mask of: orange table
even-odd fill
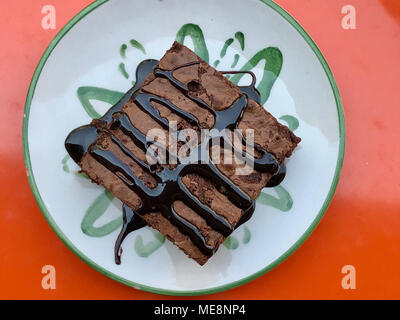
[[[235,289],[201,298],[218,299],[295,299],[324,298],[329,299],[400,298],[400,82],[400,0],[275,0],[298,20],[318,44],[334,72],[343,99],[347,130],[346,153],[341,180],[331,205],[318,227],[301,248],[277,268],[254,281]],[[53,232],[41,214],[28,185],[22,154],[22,121],[25,98],[34,69],[47,45],[64,24],[92,0],[2,0],[0,4],[0,75],[1,79],[0,172],[0,298],[67,299],[74,298],[103,299],[159,299],[165,296],[137,291],[118,283],[92,269],[71,252]],[[49,3],[57,9],[57,30],[43,30],[41,8]],[[57,273],[57,290],[44,290],[41,285],[43,265],[55,265]],[[346,4],[356,7],[357,30],[342,29],[342,9]],[[342,289],[342,267],[349,264],[356,268],[356,290]]]

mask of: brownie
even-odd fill
[[[103,186],[120,199],[131,212],[129,218],[124,212],[124,225],[116,246],[116,261],[119,256],[118,248],[126,235],[145,223],[159,231],[190,257],[202,265],[215,253],[219,246],[234,229],[249,218],[254,210],[254,202],[261,190],[275,179],[284,168],[284,159],[290,157],[300,140],[285,126],[281,124],[257,102],[257,97],[244,94],[242,90],[185,46],[175,42],[159,62],[146,62],[151,68],[144,80],[137,73],[137,85],[102,118],[70,134],[66,142],[67,150],[91,180]],[[150,131],[156,128],[165,133],[166,140],[157,140],[158,145],[171,157],[183,146],[178,142],[178,150],[169,150],[168,125],[175,121],[178,132],[191,128],[200,138],[202,129],[225,128],[230,130],[223,141],[231,142],[233,138],[232,130],[238,128],[244,133],[242,138],[246,140],[246,129],[253,129],[255,150],[253,156],[255,167],[253,171],[237,159],[245,150],[233,151],[223,146],[215,145],[207,151],[220,158],[220,162],[205,164],[159,164],[149,163],[146,153],[148,147],[142,138]],[[230,164],[223,161],[229,154],[233,160]]]

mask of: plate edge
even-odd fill
[[[77,248],[73,244],[64,234],[55,222],[48,211],[41,197],[34,178],[30,160],[28,140],[29,113],[33,96],[42,70],[53,50],[66,34],[81,20],[87,15],[105,3],[109,2],[109,0],[96,0],[82,10],[76,15],[61,29],[50,43],[41,58],[35,70],[29,87],[24,110],[24,115],[22,131],[23,141],[23,155],[29,183],[36,201],[43,215],[53,230],[69,249],[90,266],[112,279],[137,289],[159,294],[168,295],[191,296],[211,294],[232,289],[249,282],[257,278],[271,270],[284,261],[300,247],[316,228],[329,206],[338,184],[343,164],[345,147],[345,121],[342,101],[338,87],[332,71],[321,51],[313,40],[304,29],[287,11],[271,0],[258,0],[267,5],[280,15],[296,29],[311,48],[321,64],[328,78],[335,98],[338,115],[339,131],[340,138],[337,163],[331,186],[323,204],[318,214],[311,224],[299,239],[284,253],[274,261],[262,269],[253,274],[239,280],[213,288],[196,290],[180,291],[156,288],[143,285],[123,278],[105,269],[97,264],[85,255]]]

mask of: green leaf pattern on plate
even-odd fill
[[[239,41],[242,51],[244,51],[245,47],[245,37],[243,33],[239,31],[235,33],[235,38]]]
[[[118,68],[120,72],[123,76],[123,77],[127,79],[129,78],[129,74],[127,73],[126,68],[124,63],[120,63]]]
[[[244,226],[244,233],[242,241],[242,243],[247,244],[250,242],[251,238],[251,233],[248,227],[246,226]]]
[[[204,37],[203,33],[201,29],[198,25],[194,24],[184,24],[178,32],[176,37],[176,41],[182,44],[184,44],[185,39],[188,35],[191,38],[194,46],[194,52],[201,58],[208,63],[209,61],[209,54]]]
[[[106,211],[110,205],[114,197],[108,190],[105,190],[96,198],[86,211],[83,219],[81,223],[81,229],[83,233],[89,236],[94,237],[102,237],[111,233],[122,225],[122,216],[119,217],[104,225],[100,227],[95,227],[94,224]]]
[[[144,244],[143,239],[141,235],[137,235],[135,238],[134,248],[137,255],[141,257],[146,258],[156,251],[163,245],[165,241],[165,237],[160,233],[155,231],[154,236],[155,240],[151,241],[150,241],[146,244]]]
[[[278,118],[286,122],[288,126],[291,131],[295,131],[299,126],[299,122],[297,118],[293,116],[289,115],[285,115]]]
[[[70,171],[68,166],[67,163],[70,158],[71,157],[67,154],[62,160],[62,165],[63,165],[62,167],[64,172],[69,173]]]
[[[289,193],[283,186],[279,185],[278,186],[274,188],[278,196],[279,197],[275,197],[263,191],[260,194],[257,199],[257,201],[265,205],[267,205],[275,208],[281,211],[285,212],[289,211],[292,207],[293,205],[293,201]]]
[[[138,41],[134,39],[131,39],[130,42],[131,46],[139,50],[144,54],[146,54],[146,51],[142,44]]]
[[[231,250],[234,250],[238,248],[239,246],[239,242],[233,235],[227,237],[223,244],[224,244],[224,246]]]
[[[84,109],[91,118],[94,119],[100,118],[101,116],[95,109],[90,100],[96,100],[108,103],[112,105],[116,104],[119,100],[123,97],[124,93],[116,91],[109,90],[104,88],[86,86],[78,88],[77,93],[79,99]]]
[[[229,38],[224,44],[224,45],[220,53],[220,58],[224,58],[227,52],[228,47],[234,42],[234,39],[233,38]]]
[[[246,63],[243,66],[240,70],[243,71],[251,71],[255,67],[262,61],[265,61],[264,72],[261,80],[257,88],[261,95],[261,104],[264,104],[268,99],[272,88],[276,80],[280,73],[282,67],[283,61],[283,57],[281,51],[277,48],[273,47],[269,47],[261,50],[257,53]],[[230,79],[234,84],[238,84],[240,80],[245,74],[236,74]]]

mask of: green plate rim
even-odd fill
[[[180,291],[162,289],[143,285],[125,279],[105,269],[90,259],[77,248],[73,244],[65,235],[52,218],[41,197],[35,181],[31,165],[28,141],[28,131],[30,108],[37,83],[43,68],[49,57],[56,46],[69,31],[74,26],[87,15],[110,0],[96,0],[81,11],[64,26],[50,43],[40,60],[36,68],[31,81],[26,100],[24,112],[23,129],[23,151],[26,170],[29,183],[37,203],[45,218],[53,230],[64,243],[80,258],[96,270],[117,281],[137,289],[159,294],[168,295],[190,296],[211,294],[231,289],[239,286],[257,278],[280,264],[299,248],[310,235],[319,223],[330,203],[334,194],[339,180],[344,158],[345,144],[345,125],[344,112],[341,97],[333,74],[328,64],[320,50],[312,39],[303,28],[290,14],[277,4],[271,0],[259,0],[277,12],[297,30],[312,49],[319,60],[330,82],[333,93],[335,97],[338,115],[339,129],[340,139],[338,157],[334,177],[328,194],[318,214],[312,223],[305,232],[287,251],[274,261],[259,271],[251,275],[236,281],[220,286],[207,289]]]

